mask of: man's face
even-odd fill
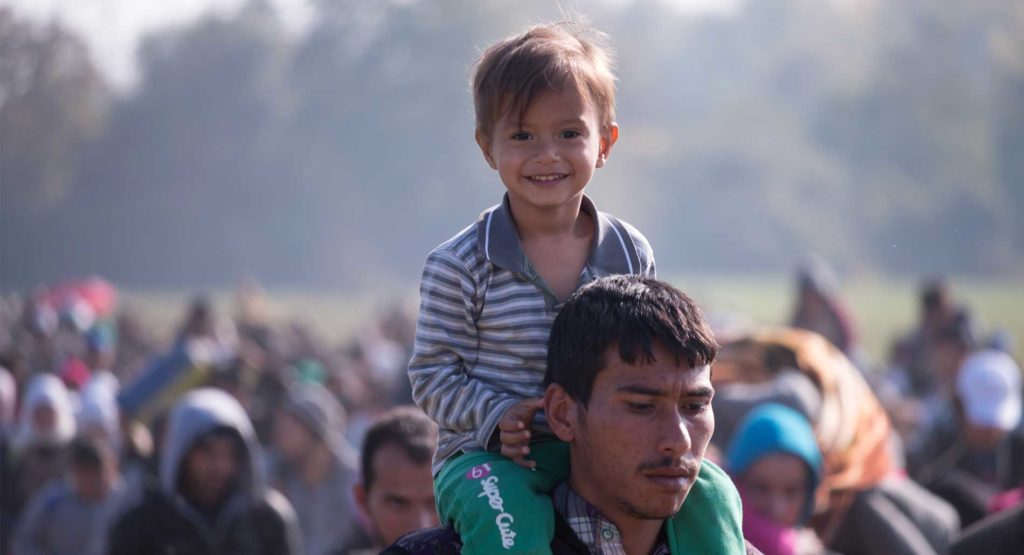
[[[188,496],[198,504],[209,507],[217,505],[231,493],[241,469],[241,448],[236,438],[223,435],[211,435],[197,441],[187,453],[184,468],[184,481]]]
[[[573,461],[569,485],[615,523],[623,519],[664,520],[679,510],[697,476],[704,453],[714,429],[711,401],[713,394],[709,367],[689,368],[684,361],[677,364],[673,356],[660,345],[654,344],[654,362],[629,365],[620,360],[616,345],[606,353],[606,366],[597,376],[587,408],[570,399],[567,420],[572,422],[570,431],[556,430],[561,438],[570,442]]]
[[[438,525],[439,521],[436,512],[432,477],[429,464],[416,465],[398,445],[388,444],[380,448],[373,456],[374,481],[368,489],[360,485],[356,487],[356,500],[371,521],[381,545],[390,545],[403,535],[413,531]]]

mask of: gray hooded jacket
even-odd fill
[[[263,457],[250,421],[242,408],[233,397],[219,390],[200,389],[185,396],[171,413],[159,468],[159,487],[147,494],[140,505],[124,514],[112,531],[110,541],[112,555],[135,553],[213,554],[296,555],[301,553],[300,533],[292,507],[281,494],[268,488],[261,462]],[[213,431],[226,428],[236,432],[244,445],[240,475],[235,488],[211,522],[186,498],[178,487],[183,461],[197,441]]]

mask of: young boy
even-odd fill
[[[434,250],[427,259],[420,286],[421,302],[415,347],[409,370],[415,402],[439,424],[439,443],[433,466],[440,521],[453,523],[463,540],[463,553],[548,553],[554,530],[553,510],[548,492],[568,475],[568,450],[556,440],[540,414],[549,332],[557,311],[574,290],[597,277],[614,274],[655,275],[654,255],[646,239],[634,227],[598,210],[584,192],[595,170],[604,165],[619,135],[614,115],[614,77],[608,52],[581,25],[539,25],[490,47],[479,60],[472,81],[476,118],[476,139],[487,162],[497,172],[507,191],[501,204],[484,212],[477,221]],[[670,538],[674,553],[744,552],[739,530],[705,529],[708,541],[691,532],[684,538]],[[696,487],[676,520],[686,519],[686,513],[710,510],[706,488]],[[704,464],[701,483],[738,495],[718,468]],[[723,551],[708,547],[724,544],[722,536],[736,540]]]

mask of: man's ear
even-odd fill
[[[616,122],[610,122],[602,131],[600,141],[600,147],[598,159],[596,165],[597,169],[603,166],[610,154],[612,148],[618,139],[619,135],[619,128]]]
[[[552,383],[545,392],[544,401],[544,412],[550,428],[561,441],[570,442],[574,439],[578,428],[579,412],[580,407],[577,401],[568,395],[562,386]]]
[[[491,154],[491,146],[489,138],[484,134],[482,130],[478,129],[475,134],[476,141],[478,144],[485,159],[492,169],[497,169],[496,164]]]

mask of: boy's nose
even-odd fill
[[[535,154],[536,160],[543,163],[549,163],[558,161],[560,157],[557,149],[553,142],[549,141],[538,141],[537,150]]]

